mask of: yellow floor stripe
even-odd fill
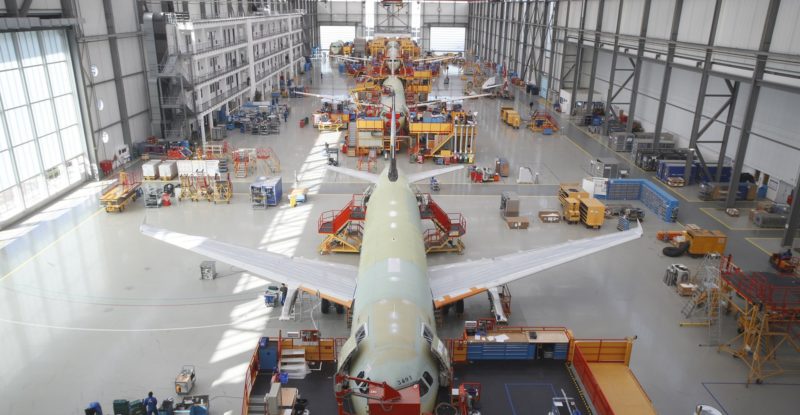
[[[4,280],[13,274],[18,271],[30,262],[39,256],[45,251],[53,246],[69,234],[73,232],[80,227],[86,222],[94,217],[101,212],[105,210],[104,208],[100,208],[94,213],[88,217],[83,220],[72,228],[67,231],[50,243],[30,257],[13,269],[1,277],[0,276],[0,281]]]
[[[745,228],[738,228],[732,227],[726,223],[721,219],[711,213],[716,209],[712,208],[708,208],[704,207],[699,209],[701,211],[718,222],[724,226],[729,230],[738,231],[782,231],[782,229],[758,228],[759,227]]]
[[[753,241],[760,239],[780,239],[778,238],[762,238],[746,237],[745,240],[763,252],[768,256],[772,256],[772,253],[768,251],[764,248]]]

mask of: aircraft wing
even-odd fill
[[[415,173],[408,174],[407,179],[408,183],[413,183],[443,174],[455,171],[460,170],[465,166],[462,165],[457,165],[455,166],[447,167]]]
[[[531,275],[536,273],[641,237],[643,233],[641,223],[637,228],[621,232],[567,242],[547,247],[524,251],[493,258],[430,267],[428,271],[434,301],[437,307],[469,297],[487,290]]]
[[[290,257],[279,254],[217,241],[206,237],[185,234],[142,224],[139,231],[143,234],[170,244],[234,266],[275,282],[281,282],[313,294],[319,293],[321,297],[349,307],[354,297],[357,278],[357,267],[343,264],[337,264],[301,258]]]
[[[353,99],[348,95],[332,95],[316,94],[296,91],[295,93],[301,95],[315,97],[320,98],[324,100],[328,100],[338,102],[348,102]]]
[[[431,104],[444,103],[458,101],[483,97],[489,96],[492,94],[480,94],[476,95],[451,97],[436,98],[425,102],[409,105],[415,107],[431,105]]]
[[[349,56],[344,56],[334,55],[333,57],[336,59],[355,62],[372,62],[372,58],[368,58]]]
[[[342,167],[332,166],[328,165],[327,169],[334,172],[346,175],[351,177],[356,178],[372,183],[377,183],[379,176],[376,174],[364,171],[356,170]]]
[[[426,58],[414,59],[413,62],[422,63],[430,63],[440,61],[451,60],[455,58],[451,56],[446,56],[448,57],[442,57]]]

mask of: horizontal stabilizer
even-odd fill
[[[373,183],[377,183],[379,176],[376,174],[347,168],[334,166],[327,166],[328,170],[332,171],[352,177],[356,178]]]
[[[421,172],[411,174],[407,175],[407,181],[410,183],[418,182],[424,180],[443,174],[452,172],[460,170],[465,166],[462,165],[453,166]]]

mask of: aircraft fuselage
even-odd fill
[[[359,266],[358,280],[353,308],[352,337],[365,327],[367,335],[360,343],[347,371],[352,376],[385,383],[398,390],[420,382],[425,382],[421,399],[423,411],[432,411],[439,385],[439,369],[428,342],[423,336],[423,329],[435,336],[435,320],[419,211],[416,195],[402,175],[396,182],[391,182],[383,172],[369,199]],[[367,414],[367,401],[361,397],[353,399],[358,414]]]

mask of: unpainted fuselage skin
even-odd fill
[[[402,174],[395,182],[391,182],[384,170],[370,197],[368,204],[353,311],[352,337],[363,323],[368,325],[368,335],[359,345],[348,371],[351,376],[367,378],[377,382],[385,382],[393,388],[400,389],[421,381],[424,372],[428,372],[433,381],[426,394],[421,397],[422,411],[433,411],[439,380],[437,363],[430,350],[430,345],[422,336],[423,322],[436,334],[432,296],[427,271],[427,263],[418,204],[415,194]],[[363,398],[353,398],[358,414],[367,414],[367,401]],[[350,385],[356,390],[358,385]]]

